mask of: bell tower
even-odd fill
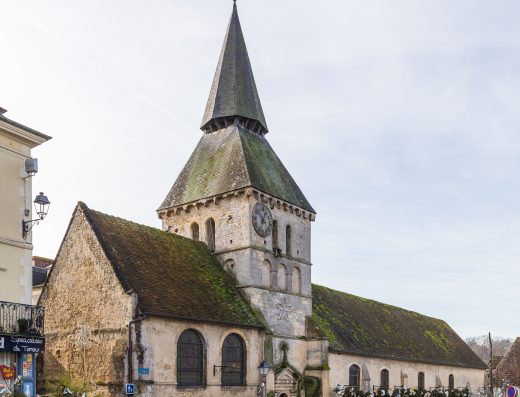
[[[306,319],[312,312],[311,281],[311,223],[315,218],[315,212],[266,139],[268,130],[254,78],[235,2],[201,125],[203,134],[197,146],[158,210],[164,230],[206,242],[225,269],[231,273],[252,306],[261,312],[275,336],[284,337],[304,336],[306,331]]]

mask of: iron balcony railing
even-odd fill
[[[8,302],[0,301],[0,334],[19,335],[43,336],[44,330],[44,307]]]

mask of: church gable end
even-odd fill
[[[51,383],[61,381],[64,376],[95,382],[100,385],[120,384],[124,378],[124,363],[127,344],[127,325],[132,316],[133,308],[132,297],[125,293],[101,247],[84,213],[84,209],[80,203],[76,209],[57,256],[56,260],[39,302],[46,310],[45,320],[46,348],[44,359],[45,378]]]

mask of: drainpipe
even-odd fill
[[[127,358],[128,364],[127,383],[133,383],[133,362],[132,358],[133,354],[132,347],[132,325],[143,321],[145,317],[141,317],[143,318],[134,319],[129,322],[128,327],[128,349]]]

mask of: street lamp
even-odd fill
[[[264,360],[260,363],[259,368],[260,374],[262,377],[262,386],[261,384],[262,390],[262,397],[266,397],[266,378],[270,368],[268,363]]]
[[[35,224],[39,224],[39,221],[43,220],[48,213],[48,208],[49,210],[50,203],[49,199],[45,196],[43,192],[40,192],[36,197],[34,201],[34,205],[38,218],[33,220],[28,221],[22,220],[22,234],[24,239],[26,239],[29,232]]]

